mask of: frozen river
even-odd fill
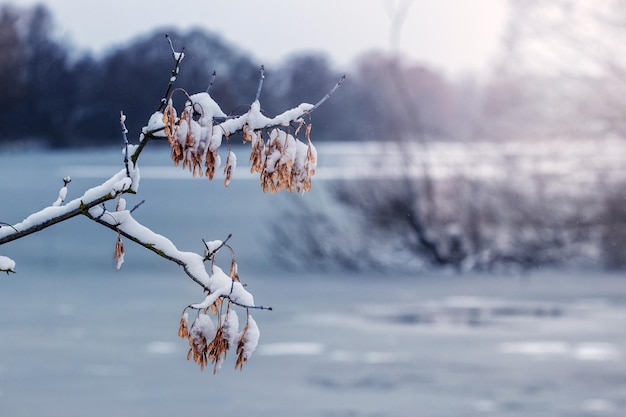
[[[238,178],[227,189],[203,179],[190,180],[177,169],[166,170],[168,156],[146,155],[139,197],[128,205],[146,199],[134,216],[159,233],[169,236],[181,249],[201,251],[201,239],[222,239],[231,232],[242,278],[259,304],[272,305],[274,310],[254,314],[261,331],[260,346],[242,372],[235,371],[232,355],[217,376],[186,360],[187,342],[175,336],[182,308],[203,296],[179,268],[128,242],[125,266],[117,273],[112,258],[115,234],[81,217],[2,247],[0,253],[16,260],[18,273],[0,277],[0,416],[59,416],[68,417],[214,415],[330,417],[499,416],[623,416],[626,406],[626,279],[624,275],[575,271],[541,271],[523,276],[398,276],[380,273],[349,274],[282,271],[268,255],[268,221],[291,198],[317,199],[326,182],[319,180],[310,196],[263,195],[256,181]],[[72,175],[69,198],[119,169],[119,155],[112,151],[47,154],[0,154],[0,221],[13,223],[54,200],[63,176]]]

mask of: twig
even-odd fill
[[[126,116],[124,115],[123,111],[120,111],[120,121],[123,141],[124,151],[124,162],[127,176],[130,176],[129,163],[129,157],[128,148],[129,144],[127,136],[128,131],[125,125]]]
[[[173,256],[167,254],[154,245],[144,242],[137,237],[127,232],[119,227],[119,224],[113,224],[103,219],[103,215],[96,217],[92,216],[88,211],[82,213],[90,219],[112,230],[127,239],[155,253],[161,257],[174,263],[182,267],[186,274],[195,282],[202,287],[205,291],[209,291],[209,288],[189,270],[185,261]]]
[[[167,97],[169,96],[170,92],[179,72],[180,63],[184,57],[184,47],[182,48],[180,53],[178,53],[174,50],[173,45],[171,39],[168,34],[165,34],[170,46],[172,51],[172,55],[175,61],[175,65],[171,72],[171,76],[165,93],[159,104],[157,111],[162,111],[167,103]]]
[[[260,72],[260,77],[257,92],[255,97],[255,101],[257,101],[259,100],[263,84],[263,82],[265,78],[265,72],[264,67],[265,66],[261,65]]]
[[[213,71],[209,84],[206,90],[207,94],[208,93],[214,82],[216,78],[216,71]]]
[[[0,222],[0,229],[3,226],[7,226],[12,228],[15,232],[19,232],[18,231],[15,227],[8,223],[2,222]]]
[[[236,302],[232,300],[228,297],[225,297],[229,299],[229,302],[233,304],[247,309],[251,309],[266,310],[273,311],[273,307],[269,306],[270,307],[260,306],[255,306],[257,305],[252,306],[241,304]]]
[[[313,111],[320,106],[331,97],[331,96],[339,87],[342,84],[346,77],[346,75],[343,75],[340,79],[330,91],[320,100],[315,104],[313,108],[309,110],[309,113]]]
[[[232,237],[232,234],[229,234],[227,238],[216,248],[205,256],[205,260],[209,259],[223,247],[226,246],[231,247],[226,244],[228,240]],[[203,238],[202,240],[208,252],[209,249],[208,244]],[[231,250],[232,252],[232,247]]]
[[[142,200],[142,201],[134,206],[130,211],[130,213],[132,213],[139,207],[146,202],[144,201],[146,200]]]

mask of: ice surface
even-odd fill
[[[111,256],[115,234],[84,219],[62,223],[28,239],[3,246],[3,254],[19,262],[19,276],[0,279],[0,312],[4,320],[0,330],[0,409],[7,415],[42,415],[70,417],[124,415],[195,415],[210,404],[212,414],[224,414],[316,417],[323,416],[373,416],[414,417],[417,409],[441,417],[496,415],[504,417],[536,415],[619,415],[626,403],[626,332],[626,291],[622,274],[587,271],[540,271],[523,275],[409,276],[336,273],[292,273],[269,261],[263,248],[268,231],[264,226],[288,200],[261,193],[257,181],[240,180],[225,191],[221,185],[163,174],[162,156],[146,154],[150,168],[142,181],[141,196],[147,202],[132,214],[155,231],[172,238],[183,251],[203,251],[202,239],[225,238],[231,232],[242,278],[257,299],[274,307],[274,311],[254,313],[264,337],[242,372],[232,370],[235,355],[229,355],[220,374],[215,377],[184,360],[188,344],[175,335],[181,310],[197,294],[197,287],[178,267],[129,242],[125,268],[116,274]],[[93,187],[95,176],[119,170],[119,151],[110,160],[104,152],[10,155],[0,167],[3,177],[20,167],[35,166],[20,178],[19,189],[13,181],[1,183],[1,196],[11,196],[11,205],[3,206],[2,221],[11,221],[52,199],[58,189],[57,179],[72,173],[72,191]],[[462,308],[489,311],[495,300],[524,313],[544,305],[558,307],[561,316],[520,314],[478,324],[448,319]],[[502,345],[532,343],[554,353],[542,355],[502,352]],[[440,320],[415,322],[416,311],[433,311]],[[336,158],[350,154],[337,143],[330,156]],[[84,177],[74,176],[74,167],[88,167]],[[129,194],[127,207],[139,202]],[[188,207],[177,203],[189,195]],[[335,171],[327,177],[341,177],[343,171]],[[34,192],[19,192],[24,186]],[[246,320],[240,313],[240,328]]]

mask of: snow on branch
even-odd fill
[[[221,166],[221,158],[218,151],[225,137],[230,145],[229,139],[233,134],[242,133],[244,143],[251,142],[251,151],[249,161],[251,165],[251,172],[259,172],[263,191],[276,192],[283,189],[290,191],[302,192],[311,190],[311,179],[315,173],[317,161],[317,152],[310,139],[311,123],[304,118],[326,101],[342,83],[345,76],[316,104],[303,103],[274,117],[268,117],[263,114],[259,99],[266,71],[262,65],[255,101],[251,104],[248,112],[240,116],[228,117],[207,91],[190,95],[186,91],[179,89],[172,91],[162,112],[158,111],[153,114],[143,132],[141,143],[154,139],[167,139],[172,149],[171,157],[175,166],[182,165],[183,169],[188,169],[193,176],[204,176],[213,179],[216,172]],[[226,187],[235,168],[236,158],[229,148],[224,169]],[[182,91],[187,99],[180,113],[174,108],[171,94]],[[304,131],[304,143],[298,136],[299,131]]]
[[[63,205],[52,205],[32,214],[19,223],[15,224],[10,227],[4,227],[0,228],[0,245],[13,241],[44,229],[53,225],[85,213],[90,209],[114,198],[123,193],[128,192],[137,186],[132,176],[128,177],[125,169],[123,169],[100,185],[87,190],[83,195]]]
[[[191,95],[181,89],[173,89],[184,53],[175,50],[171,39],[166,35],[175,63],[164,97],[139,136],[139,144],[129,144],[124,113],[119,113],[123,142],[123,168],[100,185],[87,190],[79,197],[66,203],[67,187],[72,179],[65,177],[57,198],[51,205],[28,216],[19,223],[11,225],[0,222],[0,245],[22,238],[79,215],[85,216],[96,223],[112,230],[117,234],[114,253],[117,270],[124,262],[124,239],[129,240],[182,267],[187,276],[200,286],[203,292],[203,300],[187,305],[181,319],[178,335],[188,339],[190,347],[188,359],[193,359],[202,369],[210,362],[214,364],[214,373],[220,369],[229,348],[236,350],[237,357],[235,367],[239,369],[247,362],[258,343],[260,335],[259,329],[249,310],[269,310],[273,308],[256,305],[253,296],[241,282],[233,248],[224,240],[204,241],[202,254],[180,251],[171,240],[142,225],[133,216],[133,212],[143,201],[128,211],[123,194],[138,194],[140,181],[139,158],[144,147],[152,140],[168,140],[172,150],[171,157],[175,165],[181,164],[195,175],[205,175],[212,179],[222,162],[218,151],[225,137],[229,147],[224,168],[226,186],[236,166],[236,156],[230,149],[230,137],[238,132],[242,134],[244,143],[251,142],[251,172],[259,172],[263,190],[274,192],[283,189],[300,192],[310,190],[317,161],[317,153],[310,139],[310,113],[328,98],[339,86],[343,79],[316,105],[304,103],[273,117],[263,115],[259,99],[265,75],[263,66],[255,98],[246,114],[232,117],[226,115],[207,91]],[[231,262],[228,274],[216,264],[216,254],[224,248],[230,250]],[[15,272],[15,261],[5,256],[0,256],[0,272]],[[179,113],[172,105],[172,95],[176,92],[183,92],[187,100]],[[234,307],[245,308],[246,320],[243,329],[239,333],[239,319]],[[189,327],[187,310],[196,310],[196,317]],[[107,209],[106,203],[116,198],[117,202],[114,210]],[[299,139],[300,132],[304,132],[304,140]],[[214,73],[209,88],[215,77]]]
[[[15,272],[15,260],[14,262],[11,258],[4,256],[0,256],[0,272],[6,272],[7,274],[11,272]]]

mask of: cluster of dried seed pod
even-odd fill
[[[193,359],[203,370],[209,363],[213,363],[213,372],[218,373],[231,347],[236,346],[237,358],[235,368],[242,369],[244,363],[248,360],[258,343],[260,332],[254,319],[248,314],[246,323],[243,330],[239,333],[239,320],[236,311],[230,308],[222,315],[217,314],[219,308],[216,304],[209,309],[217,316],[217,327],[207,311],[199,312],[189,328],[188,323],[188,313],[184,312],[180,322],[178,333],[179,337],[188,339],[190,348],[187,357],[188,361]]]
[[[258,101],[253,104],[248,114],[228,118],[207,93],[198,93],[189,97],[179,117],[170,99],[162,114],[163,130],[172,150],[171,157],[176,166],[180,165],[191,172],[193,176],[206,176],[212,180],[221,165],[221,158],[218,151],[224,137],[229,145],[228,153],[223,171],[225,176],[225,186],[229,184],[236,165],[237,158],[230,148],[230,134],[241,131],[243,135],[243,143],[251,142],[250,171],[259,173],[263,190],[273,192],[283,190],[303,192],[311,189],[311,178],[315,173],[317,153],[310,139],[311,124],[307,124],[300,118],[293,121],[300,124],[292,135],[288,123],[285,127],[285,117],[278,119],[280,127],[270,125],[273,119],[268,119],[261,115]],[[298,139],[297,135],[303,125],[307,144]],[[288,114],[298,114],[300,107]],[[263,136],[269,131],[267,141]],[[217,123],[216,118],[222,122]]]
[[[252,141],[250,161],[251,166],[250,171],[260,173],[261,184],[264,192],[277,192],[284,189],[291,192],[302,192],[311,190],[311,178],[315,173],[317,154],[316,150],[310,140],[310,125],[307,125],[306,132],[307,144],[303,143],[293,135],[281,129],[275,128],[270,131],[268,140],[264,143],[261,131],[251,132],[245,131],[244,138]]]

